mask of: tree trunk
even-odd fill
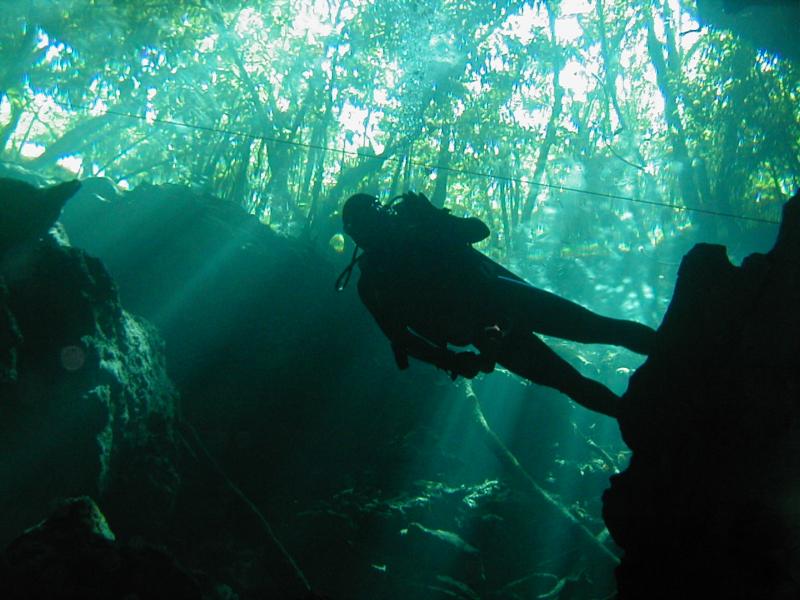
[[[698,193],[694,171],[689,153],[685,132],[680,116],[672,85],[672,74],[669,70],[667,61],[664,55],[664,47],[656,37],[652,10],[645,6],[644,11],[647,39],[647,47],[656,75],[657,84],[664,100],[664,117],[667,125],[672,146],[673,161],[678,164],[678,180],[681,197],[686,206],[701,207],[700,197]],[[664,23],[664,28],[669,29],[669,23]]]
[[[75,127],[68,131],[60,138],[48,146],[43,154],[31,161],[32,168],[37,169],[52,167],[64,154],[80,153],[98,138],[107,134],[112,125],[116,125],[122,117],[115,114],[106,113],[97,116],[81,119]]]
[[[4,49],[2,63],[5,67],[0,73],[0,100],[5,94],[12,108],[11,122],[0,130],[0,152],[2,152],[16,128],[22,113],[22,105],[21,92],[26,73],[30,67],[41,57],[43,50],[36,52],[36,28],[28,24],[24,33],[15,48]]]
[[[626,120],[620,107],[616,92],[616,81],[618,74],[618,58],[616,54],[612,55],[613,49],[618,45],[609,43],[606,27],[606,20],[604,4],[604,0],[596,0],[596,10],[598,21],[598,29],[600,41],[600,50],[604,68],[604,85],[606,97],[616,113],[619,124],[619,128],[624,130],[626,127]],[[612,137],[613,133],[610,129],[611,121],[609,116],[608,120],[609,128],[608,134]]]
[[[551,148],[555,144],[558,125],[563,109],[563,101],[564,91],[559,82],[559,76],[565,64],[563,52],[559,46],[556,38],[555,25],[557,16],[553,11],[548,3],[543,4],[548,16],[553,66],[553,100],[550,118],[546,128],[546,132],[539,151],[533,175],[531,179],[533,183],[532,188],[523,206],[520,220],[522,224],[528,224],[541,188],[538,185],[543,177],[548,160]]]
[[[438,169],[436,182],[431,199],[432,204],[439,208],[443,207],[446,197],[447,192],[448,178],[450,173],[449,169],[451,156],[450,152],[451,134],[451,128],[449,124],[445,124],[442,128],[439,153],[437,159],[436,166],[442,168]]]

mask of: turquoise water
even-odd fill
[[[426,597],[599,598],[612,594],[613,543],[606,539],[598,501],[610,475],[629,459],[615,422],[499,369],[472,382],[489,425],[536,484],[523,490],[474,419],[471,391],[430,366],[413,361],[410,371],[397,371],[388,345],[351,288],[336,296],[332,285],[354,248],[341,229],[340,208],[350,194],[368,191],[383,200],[412,189],[459,216],[478,216],[492,231],[476,248],[533,284],[609,316],[658,327],[669,303],[681,257],[697,242],[724,244],[734,264],[772,246],[783,201],[800,187],[800,75],[797,48],[779,24],[797,22],[797,6],[764,7],[731,3],[582,1],[422,2],[287,0],[242,3],[0,2],[0,155],[3,176],[18,176],[38,184],[79,178],[85,186],[66,206],[61,222],[72,244],[100,258],[116,281],[123,307],[153,323],[166,342],[167,372],[180,393],[180,413],[251,505],[200,477],[192,460],[180,459],[185,484],[176,504],[187,516],[160,543],[243,598],[257,597],[290,573],[251,511],[262,510],[314,588],[335,598]],[[620,348],[546,340],[578,370],[621,394],[643,358]],[[224,504],[221,526],[207,522],[193,549],[187,530]],[[112,530],[136,536],[134,524],[109,520]],[[29,522],[8,522],[2,531],[22,531]],[[252,217],[231,216],[231,205]]]

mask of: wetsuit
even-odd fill
[[[381,247],[367,251],[359,261],[359,295],[391,343],[398,367],[407,368],[409,355],[427,362],[458,376],[474,377],[479,371],[490,372],[496,363],[535,383],[555,388],[592,410],[614,417],[618,398],[602,384],[586,378],[548,347],[534,332],[580,342],[620,345],[644,354],[649,353],[654,331],[641,324],[601,316],[556,295],[534,287],[473,248],[471,244],[489,236],[488,227],[476,218],[462,219],[435,208],[421,195],[402,201],[396,208],[396,226]],[[480,352],[454,350],[452,346],[463,347],[471,345]]]

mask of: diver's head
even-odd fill
[[[342,215],[344,232],[352,238],[357,245],[365,249],[369,249],[373,247],[383,239],[387,222],[387,211],[375,196],[361,193],[351,196],[345,203],[342,210]]]

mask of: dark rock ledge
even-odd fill
[[[59,213],[42,204],[45,210],[22,215],[38,227],[24,228],[26,235],[6,236],[0,242],[0,515],[0,546],[19,534],[19,524],[35,523],[50,511],[53,499],[87,495],[100,499],[111,520],[123,519],[135,535],[156,531],[168,517],[179,483],[176,465],[177,444],[175,430],[177,393],[165,372],[163,342],[154,328],[141,318],[133,316],[121,307],[116,286],[101,261],[47,233]],[[0,178],[0,232],[23,231],[13,226],[18,204],[32,204],[61,188],[70,196],[78,186],[67,184],[41,190],[14,180]]]
[[[620,600],[671,598],[781,599],[800,597],[800,193],[785,205],[782,224],[774,248],[766,254],[752,254],[738,268],[730,263],[722,246],[698,244],[682,261],[673,299],[658,333],[658,348],[635,374],[623,401],[619,427],[633,454],[629,469],[614,477],[604,497],[604,517],[611,534],[626,553],[616,573]]]
[[[201,600],[200,587],[193,578],[179,567],[168,553],[138,540],[119,542],[93,500],[85,496],[63,500],[50,517],[28,530],[12,542],[0,557],[0,592],[5,600],[51,599],[56,598],[88,600],[133,599],[148,600],[152,599]]]

